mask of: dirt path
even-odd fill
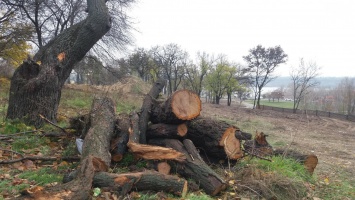
[[[202,107],[202,115],[211,116],[217,118],[226,120],[231,123],[233,122],[242,128],[253,133],[257,130],[262,131],[269,135],[268,141],[275,147],[282,147],[289,146],[289,148],[298,150],[302,152],[317,154],[319,161],[315,173],[320,176],[334,177],[335,178],[341,175],[336,173],[345,171],[351,174],[350,179],[354,180],[355,170],[354,164],[355,162],[355,123],[353,122],[323,117],[309,116],[298,114],[284,113],[267,110],[255,110],[235,105],[229,107],[225,105],[217,105],[204,103]]]

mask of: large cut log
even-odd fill
[[[178,173],[187,178],[190,178],[197,182],[206,193],[213,196],[216,195],[227,187],[225,181],[215,172],[203,161],[194,145],[191,140],[185,139],[182,144],[178,139],[153,139],[148,142],[152,144],[168,147],[172,148],[184,154],[187,159],[182,162],[175,162],[171,165],[175,165]]]
[[[305,154],[294,150],[286,149],[275,149],[274,154],[275,155],[283,156],[283,157],[287,158],[291,158],[304,165],[305,169],[311,174],[313,174],[314,170],[316,167],[318,163],[318,159],[316,155],[314,154]]]
[[[268,143],[266,139],[267,135],[266,136],[263,132],[259,132],[257,131],[255,135],[253,140],[249,140],[244,143],[244,151],[249,154],[261,157],[270,156],[273,154],[273,150],[272,146]]]
[[[195,146],[203,151],[208,155],[220,159],[230,159],[235,160],[242,157],[243,155],[241,148],[240,140],[235,135],[245,135],[245,133],[241,132],[239,128],[229,124],[225,122],[203,117],[199,117],[194,119],[187,123],[188,128],[188,132],[186,137],[194,142]]]
[[[187,90],[178,90],[171,95],[165,102],[156,102],[153,105],[150,116],[150,122],[155,123],[180,124],[187,120],[194,119],[200,115],[201,107],[201,101],[197,94],[191,91]]]
[[[107,98],[98,98],[94,100],[91,110],[90,117],[91,126],[84,140],[82,153],[82,157],[84,158],[89,155],[99,158],[109,167],[111,162],[111,154],[109,153],[110,145],[110,141],[112,137],[114,132],[115,122],[116,117],[115,116],[115,109],[114,104],[112,100],[106,97]]]
[[[176,125],[177,124],[166,124],[161,123],[157,124],[153,124],[149,125],[146,133],[147,139],[158,138],[166,138],[175,139],[184,137],[187,133],[188,129],[186,124],[185,123]]]
[[[150,113],[151,112],[153,103],[155,102],[158,97],[160,92],[161,92],[165,85],[166,81],[162,79],[160,79],[156,81],[151,89],[144,99],[143,102],[141,109],[139,120],[139,130],[140,134],[139,143],[144,144],[146,144],[146,131],[147,129],[150,116],[149,112]]]
[[[142,172],[117,174],[102,172],[97,172],[93,178],[93,187],[104,187],[113,191],[118,192],[119,196],[123,196],[133,189],[140,191],[148,190],[155,191],[163,191],[167,192],[183,197],[186,195],[188,188],[186,180],[172,175],[166,175],[158,172],[152,171],[146,171]],[[75,172],[66,177],[63,181],[64,183],[72,180],[76,176]]]

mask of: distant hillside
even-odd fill
[[[336,87],[344,77],[320,77],[316,79],[320,82],[320,87],[324,87],[331,88]],[[268,85],[267,83],[267,87],[279,87],[283,86],[287,87],[291,82],[291,77],[279,77],[269,83]]]

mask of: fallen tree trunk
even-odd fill
[[[316,167],[318,163],[318,159],[316,155],[314,154],[304,154],[294,150],[284,149],[277,149],[274,151],[274,155],[277,155],[282,156],[286,158],[291,158],[304,165],[305,169],[311,174],[313,174],[314,170]]]
[[[188,120],[194,119],[200,115],[201,107],[201,101],[197,94],[191,91],[187,90],[178,90],[171,95],[165,102],[154,102],[150,115],[150,121],[153,123],[179,124],[180,124]]]
[[[196,149],[191,140],[185,139],[182,144],[179,140],[173,139],[153,139],[148,141],[151,144],[158,145],[172,148],[184,154],[187,159],[182,162],[171,163],[175,165],[175,166],[178,173],[187,178],[191,178],[199,184],[204,191],[208,194],[213,196],[216,195],[227,187],[225,181],[204,162],[198,153],[197,149]]]
[[[240,135],[244,135],[244,133],[240,131],[240,129],[225,122],[203,117],[199,117],[192,120],[187,123],[188,129],[188,133],[186,136],[187,138],[192,140],[196,146],[198,148],[204,151],[208,155],[220,159],[230,159],[235,160],[242,157],[243,153],[241,149],[241,145],[239,139],[236,138],[236,134]]]
[[[166,124],[161,123],[157,124],[152,124],[149,126],[148,127],[146,134],[146,135],[148,139],[157,138],[166,138],[175,139],[184,137],[187,134],[188,130],[188,129],[185,123],[177,125],[175,124]]]
[[[272,146],[268,143],[266,139],[267,135],[266,135],[262,132],[256,132],[256,133],[253,140],[249,140],[244,143],[244,148],[245,152],[251,155],[253,155],[261,157],[270,156],[273,154],[273,150]]]
[[[143,171],[145,172],[130,173],[116,174],[104,172],[97,172],[93,178],[93,187],[104,187],[111,190],[117,192],[121,196],[125,195],[133,189],[140,191],[148,190],[157,191],[163,191],[167,192],[183,197],[186,195],[188,188],[186,180],[176,176],[168,175],[153,171]],[[66,182],[72,181],[77,174],[73,173],[71,175],[66,177],[63,181]]]
[[[89,155],[99,158],[105,163],[107,168],[109,168],[111,161],[111,154],[109,153],[110,145],[110,141],[112,137],[114,132],[115,120],[115,109],[114,104],[112,100],[108,98],[104,98],[102,99],[96,99],[94,100],[90,115],[91,128],[88,131],[84,140],[82,153],[82,157],[84,158]]]

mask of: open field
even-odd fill
[[[247,109],[236,105],[236,103],[230,107],[223,105],[215,105],[204,103],[202,109],[202,115],[215,117],[237,125],[243,130],[254,134],[255,130],[262,131],[269,135],[268,140],[274,148],[285,147],[307,153],[313,153],[318,156],[319,162],[315,174],[322,183],[322,180],[330,181],[330,184],[336,184],[344,183],[351,187],[355,186],[355,170],[354,166],[355,156],[355,125],[353,122],[334,119],[323,117],[310,116],[298,114],[283,113],[274,111],[266,110]],[[333,197],[329,199],[355,199],[355,188],[350,188],[354,190],[348,197],[339,195],[337,198]],[[326,191],[318,191],[321,193]]]

